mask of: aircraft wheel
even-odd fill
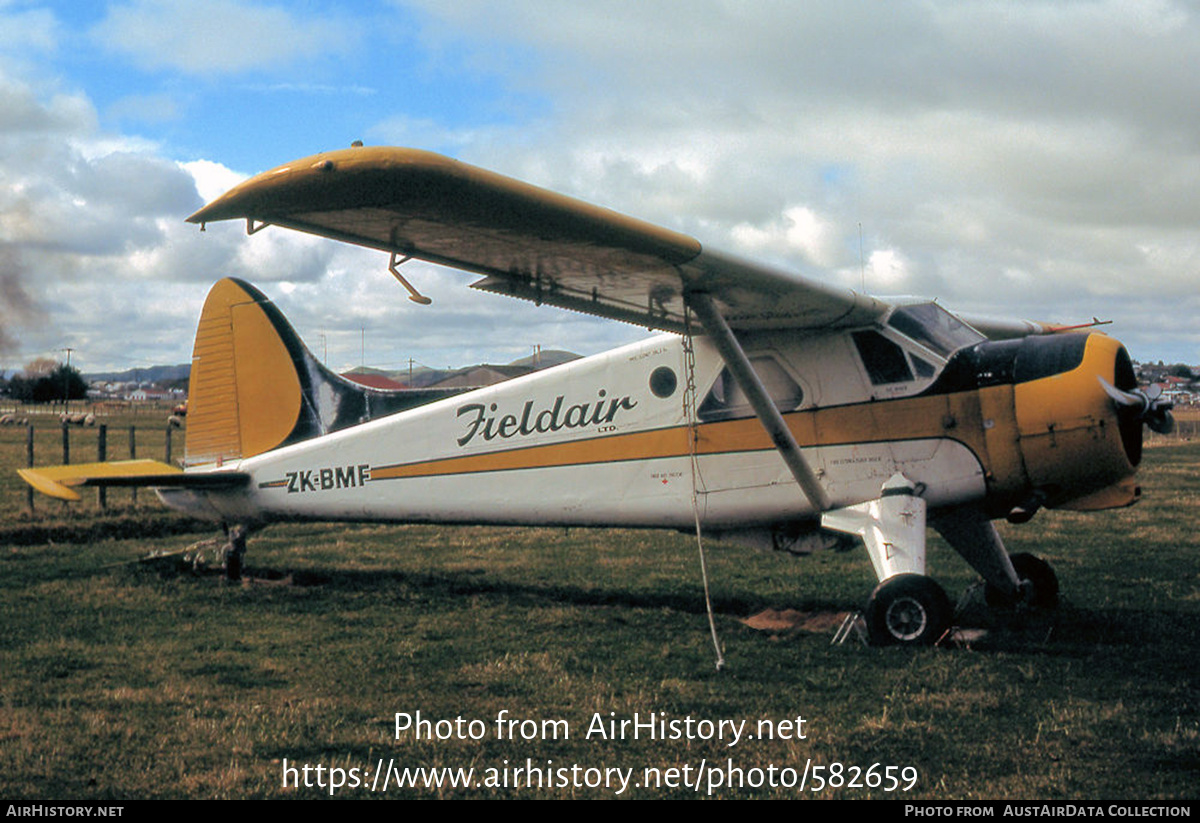
[[[1040,610],[1052,610],[1058,606],[1059,585],[1056,574],[1050,564],[1034,555],[1026,553],[1017,553],[1010,558],[1024,589],[1027,582],[1032,589],[1026,596],[1024,601],[1027,606]]]
[[[1010,557],[1023,591],[1019,604],[1031,609],[1042,611],[1051,611],[1058,606],[1059,586],[1056,574],[1049,563],[1029,553],[1016,553]],[[1012,601],[989,584],[984,592],[990,606],[1013,606]]]
[[[926,575],[900,574],[880,583],[873,592],[868,602],[866,620],[872,645],[932,645],[941,637],[949,625],[952,614],[952,606],[942,587]]]

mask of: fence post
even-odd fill
[[[26,444],[27,458],[27,468],[34,468],[34,428],[32,424],[27,425],[27,440]],[[32,486],[26,484],[26,492],[27,504],[30,514],[34,514],[34,491]]]
[[[136,459],[136,426],[131,425],[129,429],[129,457],[131,460]],[[135,485],[132,489],[132,502],[136,507],[138,496],[138,490]]]
[[[106,424],[100,424],[98,428],[97,453],[98,461],[102,462],[106,461],[107,455],[107,428]],[[102,485],[97,488],[97,498],[99,506],[102,511],[106,510],[107,504],[106,487]]]
[[[173,465],[172,460],[172,427],[168,422],[165,435],[165,462],[169,465]]]
[[[64,421],[62,424],[62,436],[63,464],[66,465],[70,464],[70,436],[69,423]],[[69,502],[62,499],[60,509],[64,514],[70,512]]]

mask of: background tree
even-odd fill
[[[50,358],[42,357],[29,361],[25,366],[22,373],[28,378],[34,380],[51,375],[60,365],[59,361]]]
[[[87,385],[78,369],[67,365],[61,364],[48,375],[40,380],[39,385],[45,381],[46,385],[41,386],[42,391],[48,395],[46,400],[54,400],[59,399],[70,400],[85,399],[87,395]]]
[[[73,367],[44,358],[40,358],[27,365],[23,373],[14,376],[9,383],[9,393],[12,398],[24,402],[43,403],[86,398],[87,386],[80,372]]]

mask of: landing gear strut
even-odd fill
[[[931,645],[937,642],[948,628],[953,613],[952,606],[942,587],[930,578],[919,574],[907,573],[894,576],[880,583],[872,593],[867,606],[866,619],[870,640],[873,645]]]
[[[246,538],[249,530],[241,524],[226,528],[227,543],[222,547],[220,554],[225,572],[226,579],[232,581],[240,580],[243,567],[243,562],[246,551]]]
[[[922,495],[924,487],[897,473],[882,485],[880,499],[824,513],[821,524],[826,528],[860,536],[863,540],[879,581],[868,602],[865,619],[872,645],[932,645],[940,639],[949,627],[954,610],[942,587],[925,575],[925,534],[927,507]]]
[[[983,577],[985,584],[984,594],[988,606],[999,612],[1019,610],[1049,612],[1057,606],[1059,589],[1057,577],[1048,563],[1028,553],[1008,554],[994,526],[982,510],[970,505],[953,509],[940,511],[932,523],[946,540]]]

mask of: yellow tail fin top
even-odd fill
[[[290,351],[278,323],[283,319],[263,295],[248,284],[230,278],[218,281],[209,293],[201,315],[194,346],[189,389],[189,409],[185,458],[186,465],[216,463],[253,456],[280,446],[293,432],[300,415],[303,394],[296,366],[297,352]]]

